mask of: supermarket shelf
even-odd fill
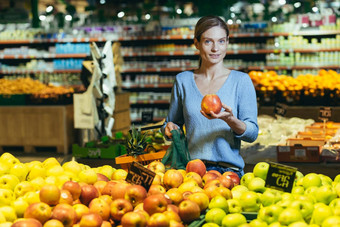
[[[133,73],[150,72],[179,72],[189,70],[193,70],[197,68],[195,67],[178,67],[170,68],[161,67],[157,68],[134,68],[126,69],[122,70],[122,73]],[[243,67],[242,66],[238,67],[227,67],[230,69],[234,70],[238,70],[247,69],[247,67]]]
[[[180,40],[193,39],[195,35],[191,34],[184,35],[166,35],[144,36],[138,36],[120,37],[115,39],[103,37],[89,38],[90,37],[84,38],[71,38],[49,39],[32,39],[4,40],[0,40],[0,44],[21,44],[44,43],[64,43],[71,42],[75,43],[80,42],[104,42],[108,40],[117,41],[143,40]],[[306,31],[284,32],[261,32],[239,33],[235,32],[230,35],[231,38],[246,37],[269,37],[298,35],[305,36],[314,36],[331,35],[335,35],[340,34],[340,31],[332,30],[327,31],[317,30],[310,31]]]
[[[44,43],[64,43],[71,42],[75,43],[80,42],[103,42],[107,40],[108,39],[104,38],[100,37],[101,38],[71,38],[53,39],[37,39],[11,40],[0,40],[0,45],[3,44],[25,44]]]
[[[136,104],[167,104],[171,103],[167,100],[140,100],[138,101],[130,102],[131,105]]]
[[[169,83],[165,84],[136,84],[128,86],[124,86],[123,84],[122,88],[125,89],[142,88],[172,88],[173,83]]]
[[[158,68],[133,68],[122,70],[122,73],[130,73],[151,72],[178,72],[187,70],[191,70],[195,68],[193,67],[182,67],[170,68],[160,67]]]
[[[296,70],[313,69],[340,69],[340,66],[338,65],[332,65],[328,66],[251,66],[247,67],[249,71],[250,70]]]
[[[81,71],[81,69],[62,69],[60,70],[9,70],[11,71],[5,70],[0,70],[0,74],[20,74],[40,73],[80,73]]]
[[[79,53],[81,54],[44,54],[40,56],[26,55],[1,55],[0,53],[0,59],[37,59],[54,58],[84,58],[90,55],[83,53]]]
[[[263,49],[241,50],[231,50],[227,51],[227,55],[246,54],[261,54],[280,53],[286,53],[297,52],[304,53],[325,52],[333,52],[340,51],[340,48],[317,48],[313,49]],[[126,53],[122,55],[125,57],[148,56],[190,56],[197,55],[200,53],[197,51],[156,51],[154,52],[148,52],[130,53]]]
[[[187,56],[196,55],[200,52],[196,51],[191,51],[187,50],[189,51],[158,51],[152,52],[154,51],[147,52],[131,53],[127,53],[123,54],[124,57],[128,57],[145,56]]]

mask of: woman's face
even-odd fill
[[[195,39],[195,44],[196,48],[200,51],[200,55],[202,59],[202,63],[206,63],[215,64],[221,62],[224,58],[226,54],[228,45],[228,38],[225,30],[219,26],[215,26],[202,33],[201,38],[202,39],[198,42],[199,41]]]

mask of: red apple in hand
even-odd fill
[[[205,114],[210,115],[211,110],[212,111],[216,114],[217,114],[221,111],[222,107],[222,103],[218,95],[214,94],[208,94],[204,96],[201,102],[201,108]]]

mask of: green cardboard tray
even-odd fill
[[[109,159],[113,159],[118,156],[124,154],[125,148],[123,145],[119,144],[113,144],[106,148],[93,148],[81,147],[77,144],[73,144],[72,147],[72,153],[74,157],[79,158],[96,158]]]

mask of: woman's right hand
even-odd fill
[[[164,130],[166,136],[171,139],[172,138],[172,134],[171,131],[179,128],[178,127],[177,125],[176,125],[172,122],[168,122],[165,128],[165,132]]]

